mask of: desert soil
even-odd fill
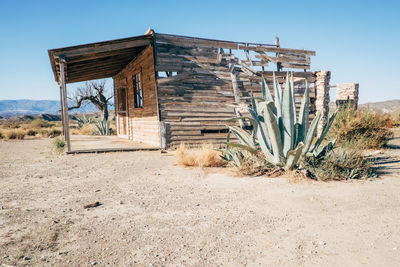
[[[202,169],[190,169],[175,165],[175,159],[172,153],[162,154],[158,152],[129,152],[97,154],[61,155],[52,150],[50,139],[0,142],[0,266],[203,266],[400,266],[400,200],[399,149],[392,149],[387,160],[387,173],[376,179],[347,182],[320,182],[285,178],[243,177],[232,175],[230,170]],[[101,206],[84,209],[84,205],[100,201]]]

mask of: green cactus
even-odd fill
[[[275,165],[282,167],[286,170],[292,169],[299,165],[300,160],[307,156],[312,156],[317,157],[325,155],[328,151],[333,149],[334,141],[325,146],[321,146],[321,142],[325,137],[334,120],[336,113],[332,115],[324,126],[322,131],[314,144],[313,142],[321,114],[317,113],[309,127],[309,88],[306,81],[306,88],[302,100],[300,110],[297,118],[296,113],[294,91],[294,79],[287,74],[283,91],[276,78],[274,72],[273,77],[273,89],[274,95],[273,97],[263,76],[262,79],[262,101],[259,102],[252,94],[251,99],[251,105],[248,110],[251,117],[244,117],[252,123],[253,127],[252,134],[238,127],[229,127],[230,132],[234,133],[239,140],[240,144],[234,144],[227,140],[227,155],[234,153],[236,159],[241,158],[236,154],[241,148],[253,153],[260,151],[264,154],[266,161]],[[228,150],[235,148],[233,152]]]

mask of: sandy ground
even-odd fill
[[[157,151],[149,152],[126,152],[99,154],[60,155],[52,151],[49,139],[8,142],[0,142],[0,266],[92,266],[332,266],[400,266],[400,200],[399,149],[394,149],[386,160],[391,169],[379,179],[348,182],[333,182],[295,181],[283,178],[258,178],[235,177],[225,170],[205,169],[188,169],[174,165],[175,159],[171,153],[163,154]],[[103,205],[85,210],[83,206],[98,201]]]

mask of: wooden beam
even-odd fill
[[[68,83],[72,83],[86,81],[92,80],[101,79],[107,78],[115,76],[118,72],[112,72],[108,73],[101,73],[93,75],[88,76],[88,75],[79,76],[75,76],[69,77],[69,79],[65,82]]]
[[[130,48],[119,50],[109,51],[97,53],[89,54],[73,57],[67,58],[68,64],[97,59],[126,55],[124,56],[131,56],[139,53],[145,46],[142,47],[138,47]]]
[[[302,54],[313,56],[317,55],[315,51],[298,49],[279,48],[275,47],[255,46],[251,46],[239,45],[239,49],[244,50],[250,50],[258,52],[260,51],[265,52],[285,53]]]
[[[65,78],[65,74],[64,69],[65,60],[64,58],[60,58],[60,79],[62,92],[63,98],[63,108],[62,106],[63,111],[64,121],[63,125],[65,133],[65,137],[67,144],[67,152],[70,152],[71,150],[70,134],[69,129],[69,122],[68,111],[67,98],[67,94]]]
[[[255,55],[255,58],[263,59],[266,61],[270,61],[276,64],[278,62],[287,63],[302,64],[307,65],[310,63],[305,59],[299,59],[287,57],[275,57],[269,56],[265,54],[261,54],[259,55]]]
[[[54,52],[54,56],[63,56],[64,58],[80,56],[87,54],[107,52],[111,51],[137,47],[150,45],[149,44],[151,43],[151,39],[145,38],[147,39],[140,39],[128,41],[120,43],[112,44],[114,43],[108,44],[103,44],[99,45],[96,47],[84,47],[67,50],[68,49],[57,51],[59,52]]]

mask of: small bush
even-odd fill
[[[2,131],[0,131],[0,139],[3,139],[5,137]]]
[[[305,167],[309,172],[311,178],[324,181],[331,180],[338,180],[359,179],[376,176],[375,170],[373,167],[373,160],[362,156],[360,151],[351,150],[347,151],[341,150],[343,151],[333,150],[325,157],[320,159],[313,157],[307,157],[304,163]]]
[[[366,109],[359,109],[355,110],[352,106],[348,107],[344,107],[339,110],[335,120],[330,130],[328,139],[337,138],[337,144],[342,147],[356,149],[380,148],[387,144],[388,140],[392,138],[393,134],[389,128],[393,126],[393,121],[389,114],[374,113]]]
[[[220,152],[212,149],[212,145],[208,145],[204,144],[201,148],[191,149],[185,145],[181,144],[177,151],[177,156],[178,160],[177,163],[184,166],[199,167],[220,167],[226,164],[220,157]]]
[[[48,137],[49,133],[49,129],[39,129],[38,131],[40,135],[40,136],[44,137]]]
[[[53,142],[53,146],[59,151],[63,151],[65,149],[65,145],[66,145],[65,141],[60,138],[55,138]]]
[[[37,133],[38,132],[32,129],[28,129],[30,130],[27,130],[26,134],[29,136],[36,136]]]
[[[53,129],[49,131],[48,136],[48,137],[53,138],[61,135],[61,131],[57,129]]]
[[[25,131],[21,130],[22,129],[12,129],[5,131],[5,138],[9,140],[14,139],[20,139],[20,140],[24,139],[25,135]]]

